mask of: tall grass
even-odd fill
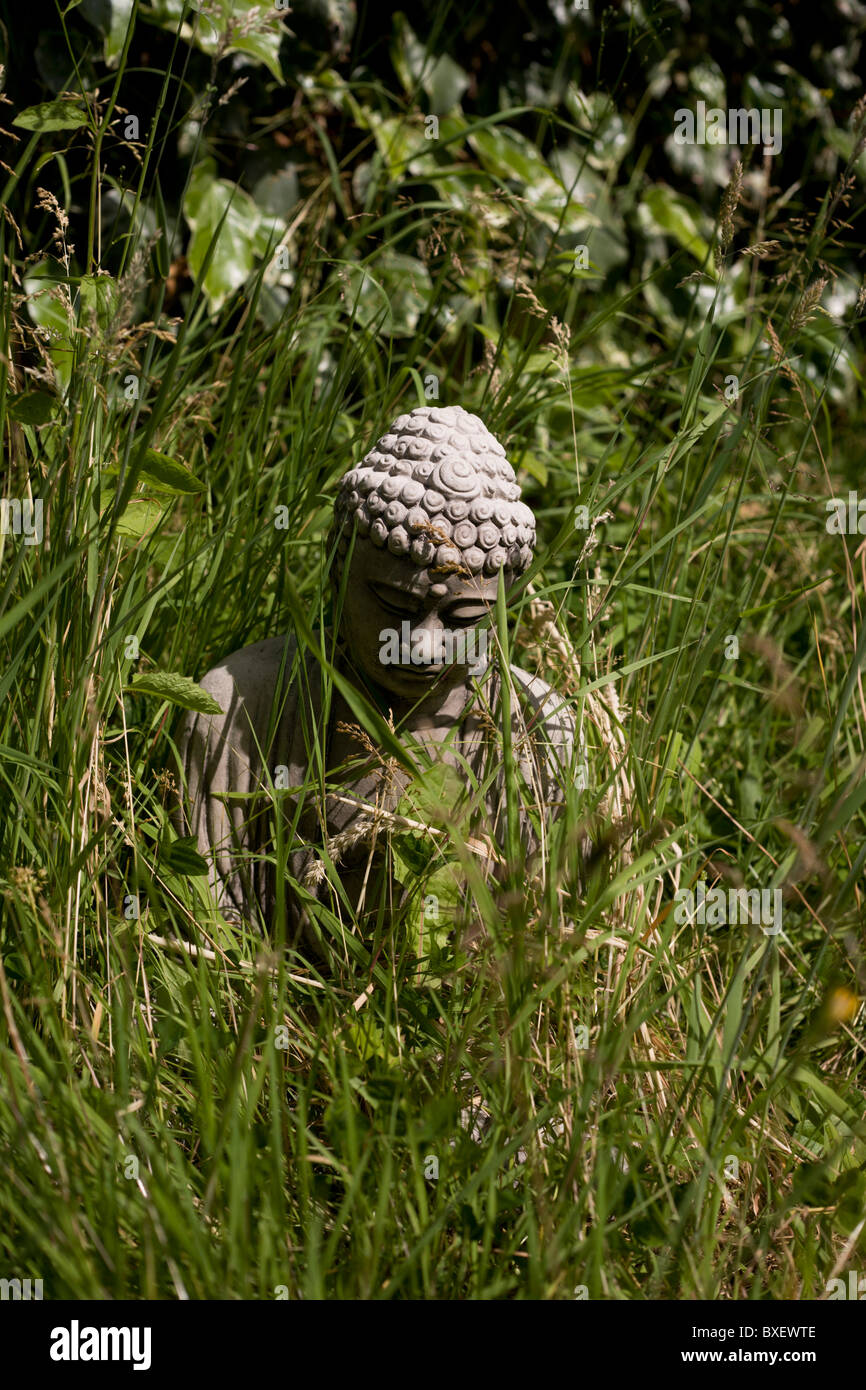
[[[104,290],[94,231],[85,282],[72,274],[63,209],[46,204],[43,247],[61,268],[46,291],[7,222],[0,225],[4,265],[0,414],[8,446],[7,496],[44,499],[44,543],[4,535],[0,577],[2,846],[0,1115],[2,1271],[43,1278],[47,1297],[814,1298],[864,1251],[863,1011],[863,557],[856,538],[827,534],[823,501],[856,477],[853,443],[861,417],[830,391],[849,328],[833,333],[821,380],[806,372],[822,253],[840,228],[830,195],[778,285],[729,250],[675,292],[688,303],[667,342],[633,331],[634,289],[583,308],[590,280],[567,276],[503,185],[515,234],[501,253],[478,218],[436,195],[395,202],[380,159],[366,217],[334,234],[342,153],[334,151],[331,182],[308,197],[298,229],[289,302],[265,325],[256,314],[264,268],[214,317],[197,282],[180,320],[164,314],[164,249],[132,240]],[[508,613],[512,657],[567,694],[589,749],[586,788],[574,776],[538,861],[504,901],[475,878],[454,817],[417,799],[441,833],[406,878],[408,906],[382,915],[375,942],[324,908],[317,919],[333,938],[324,968],[291,951],[280,923],[271,938],[222,919],[175,843],[177,707],[134,687],[153,668],[196,678],[234,648],[292,628],[314,647],[331,602],[326,541],[333,482],[401,410],[423,402],[425,371],[439,375],[441,400],[479,411],[516,460],[540,521],[540,560]],[[674,894],[699,878],[784,891],[784,930],[677,922]],[[446,248],[427,252],[431,286],[411,331],[393,334],[388,296],[372,310],[357,281],[436,229]],[[464,866],[482,935],[471,952],[417,933],[425,883],[444,861]],[[477,332],[448,332],[447,304],[467,267],[482,305]],[[146,468],[148,448],[182,461],[205,490],[183,492]],[[21,150],[7,189],[36,200],[35,140]],[[88,226],[97,229],[105,174],[96,143]],[[665,295],[687,265],[681,255],[649,274]],[[152,195],[157,163],[146,148],[138,193]],[[382,727],[359,705],[358,722],[381,747]],[[721,394],[726,372],[739,376],[739,399]],[[397,826],[382,829],[390,853],[402,850]],[[575,504],[589,507],[591,530],[575,527]],[[54,338],[36,334],[51,309]]]

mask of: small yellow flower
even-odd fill
[[[853,1020],[859,1011],[861,1001],[856,994],[845,986],[837,986],[829,992],[824,1004],[824,1014],[829,1025],[834,1026]]]

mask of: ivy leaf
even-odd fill
[[[397,809],[399,815],[435,825],[458,825],[463,833],[468,834],[468,827],[465,785],[456,769],[443,762],[431,762],[407,787]]]
[[[385,1037],[381,1028],[372,1018],[361,1017],[357,1022],[353,1022],[348,1025],[348,1033],[362,1061],[370,1061],[376,1057],[386,1062],[390,1061]]]
[[[795,1173],[792,1186],[791,1199],[793,1204],[823,1207],[835,1205],[835,1198],[832,1174],[827,1163],[817,1161],[802,1163]]]
[[[394,15],[394,36],[391,46],[391,55],[394,68],[407,93],[412,95],[420,84],[430,100],[431,111],[439,115],[447,114],[458,104],[469,84],[468,74],[447,53],[435,57],[415,34],[403,13]]]
[[[419,832],[410,832],[391,835],[391,846],[394,858],[394,876],[405,886],[414,883],[423,876],[431,862],[435,853],[435,844],[432,837]]]
[[[151,695],[167,701],[184,709],[206,714],[220,714],[224,712],[215,699],[192,679],[173,672],[161,671],[152,671],[134,676],[130,688],[136,694]]]
[[[432,283],[426,266],[415,258],[401,253],[387,252],[377,259],[375,273],[367,266],[347,261],[337,271],[336,278],[343,288],[347,310],[356,322],[370,329],[377,328],[383,335],[407,337],[414,334],[422,314],[428,309],[432,294]]]
[[[571,197],[560,179],[546,162],[532,141],[517,131],[503,125],[484,129],[475,129],[469,137],[469,143],[475,151],[483,168],[497,180],[521,186],[521,193],[538,218],[551,228],[562,226],[565,231],[594,225],[596,218],[577,199]]]
[[[121,56],[134,6],[134,0],[110,0],[110,23],[105,36],[105,56],[106,64],[112,68],[116,67]]]
[[[543,486],[547,486],[548,478],[548,471],[546,465],[532,451],[524,449],[518,458],[518,466],[525,470]]]

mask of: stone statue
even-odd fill
[[[502,570],[507,589],[532,563],[536,527],[502,447],[477,417],[458,407],[433,406],[404,413],[339,485],[330,540],[335,620],[318,638],[330,664],[378,710],[418,765],[443,762],[470,802],[482,841],[492,847],[484,872],[495,872],[496,846],[504,843],[505,793],[496,727],[501,683],[490,615]],[[223,913],[255,920],[266,931],[283,910],[292,936],[318,955],[322,920],[373,926],[385,903],[396,905],[393,882],[382,887],[383,844],[411,775],[374,745],[312,651],[290,633],[259,642],[231,654],[201,680],[225,713],[188,716],[180,735],[188,802],[181,822],[212,866],[212,881]],[[524,785],[524,801],[546,813],[561,800],[573,749],[574,725],[564,701],[541,680],[513,665],[510,670],[513,749]],[[528,852],[536,845],[528,810],[521,813],[521,837]],[[282,843],[288,875],[278,875],[274,866]],[[339,887],[325,869],[327,859],[337,868]]]

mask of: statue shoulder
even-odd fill
[[[189,712],[180,725],[179,745],[183,759],[189,769],[211,770],[214,777],[225,775],[226,786],[238,775],[240,766],[257,767],[260,760],[260,750],[273,747],[274,737],[283,744],[294,721],[295,700],[292,679],[296,664],[297,644],[293,635],[281,635],[236,650],[208,671],[198,682],[220,707],[220,713],[206,714]]]
[[[199,683],[221,706],[225,717],[243,705],[254,722],[258,711],[269,711],[281,677],[284,685],[289,681],[296,660],[297,642],[291,633],[257,642],[236,650],[207,672]]]
[[[561,764],[569,764],[573,755],[575,735],[575,723],[568,699],[541,678],[512,665],[511,673],[528,709],[527,723],[533,733],[540,737]]]

